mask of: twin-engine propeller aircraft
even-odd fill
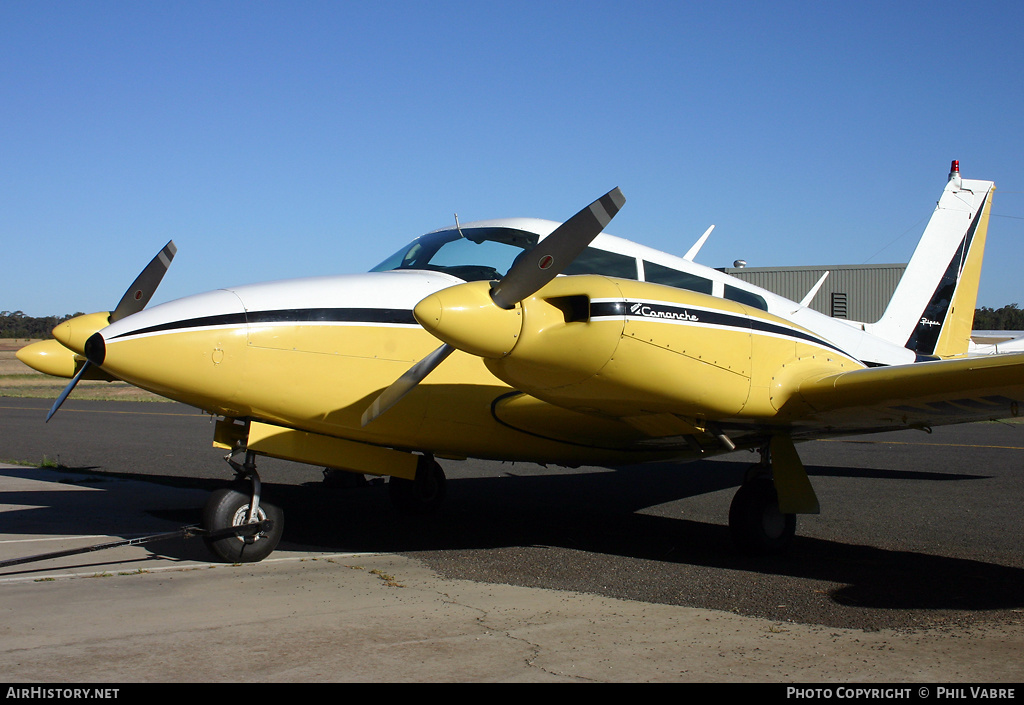
[[[258,533],[207,541],[217,555],[228,561],[258,561],[270,554],[282,536],[282,512],[262,499],[255,458],[269,456],[363,474],[387,475],[394,502],[411,511],[433,510],[444,497],[445,475],[434,457],[494,459],[554,464],[620,466],[647,461],[688,460],[744,449],[761,453],[733,500],[729,520],[734,540],[745,551],[772,552],[787,548],[795,532],[795,514],[819,512],[818,501],[794,446],[799,440],[1018,416],[1024,392],[1024,354],[968,358],[967,353],[994,184],[961,178],[956,163],[911,262],[882,318],[873,324],[838,320],[692,261],[706,235],[682,259],[601,232],[625,201],[616,188],[562,224],[529,218],[456,224],[420,237],[368,273],[303,279],[221,289],[145,308],[176,250],[169,242],[111,311],[80,316],[56,327],[53,339],[24,348],[18,356],[35,369],[73,379],[51,410],[52,416],[80,378],[118,379],[216,415],[214,445],[231,451],[226,458],[242,482],[213,493],[204,511],[205,528],[217,532],[261,521]]]

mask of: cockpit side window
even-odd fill
[[[638,279],[636,259],[625,255],[588,247],[561,273],[568,275],[579,274],[597,274],[634,280]]]
[[[709,279],[644,260],[645,281],[710,295],[712,291],[713,282]]]
[[[766,311],[769,309],[764,298],[757,294],[729,285],[725,285],[724,290],[724,298],[743,304]]]

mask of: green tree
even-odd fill
[[[59,324],[79,314],[72,314],[63,316],[31,317],[20,311],[0,311],[0,338],[29,338],[42,339],[49,338],[53,328]]]
[[[973,326],[973,330],[1024,330],[1024,310],[1020,309],[1017,303],[1012,303],[997,309],[985,307],[976,309]]]

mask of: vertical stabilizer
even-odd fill
[[[968,180],[960,178],[958,162],[954,160],[947,184],[909,264],[883,316],[877,323],[866,326],[869,333],[914,350],[919,356],[944,358],[966,355],[974,316],[994,185],[991,181]]]

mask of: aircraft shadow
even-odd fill
[[[791,553],[784,557],[752,557],[738,554],[733,547],[724,510],[718,524],[639,511],[665,503],[737,487],[748,463],[717,463],[644,465],[627,471],[451,479],[445,508],[437,517],[403,517],[392,507],[384,484],[337,490],[316,486],[272,486],[264,492],[286,511],[285,541],[342,551],[390,552],[422,555],[471,550],[484,564],[482,575],[510,581],[508,564],[488,566],[480,554],[499,549],[550,547],[572,551],[577,563],[560,582],[563,559],[560,551],[534,550],[527,565],[513,559],[512,569],[524,584],[551,582],[567,589],[579,589],[579,570],[606,571],[606,556],[626,557],[640,566],[663,567],[666,582],[679,580],[678,569],[727,570],[764,578],[794,578],[823,583],[832,602],[852,608],[981,611],[1024,608],[1024,569],[975,560],[837,542],[798,535]],[[949,481],[957,475],[829,468],[831,474],[861,477],[881,476]],[[727,610],[736,604],[727,599],[717,606]],[[708,607],[706,594],[694,603]],[[973,479],[980,476],[962,475],[958,479]]]
[[[791,553],[783,557],[751,557],[738,554],[732,545],[724,513],[720,524],[638,511],[681,498],[696,497],[738,486],[745,463],[704,462],[685,465],[653,464],[618,472],[606,471],[449,479],[446,506],[438,516],[406,518],[393,508],[383,481],[352,488],[331,488],[315,482],[304,486],[264,483],[262,496],[285,510],[284,544],[340,552],[381,552],[415,554],[459,577],[631,596],[628,581],[644,580],[645,595],[662,593],[665,602],[773,616],[763,603],[781,579],[810,580],[832,605],[848,609],[989,611],[1024,608],[1024,569],[977,560],[851,544],[798,535]],[[117,491],[84,494],[95,507],[87,515],[96,519],[77,529],[82,536],[102,532],[115,536],[119,507],[132,500]],[[32,533],[35,519],[46,521],[50,512],[64,513],[56,492],[21,492],[16,502],[37,508],[19,512],[19,532]],[[186,492],[178,505],[147,509],[147,514],[184,525],[199,523],[202,494]],[[173,560],[193,560],[205,550],[200,540],[150,544],[149,551]],[[172,485],[187,490],[213,490],[224,482],[174,477],[134,476],[133,480]],[[753,586],[746,598],[723,594],[714,587],[721,571],[741,576],[740,582]],[[628,558],[630,577],[609,575],[609,556]],[[876,472],[850,468],[828,468],[827,473],[869,476]],[[445,552],[470,552],[474,559],[455,566]],[[13,497],[0,492],[0,503],[12,503]],[[92,488],[117,490],[99,482]]]

